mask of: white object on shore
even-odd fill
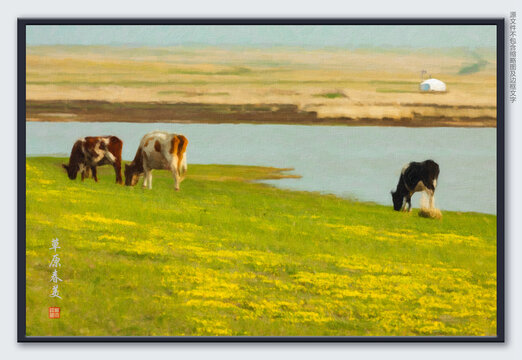
[[[445,92],[446,90],[446,84],[443,82],[437,79],[431,78],[421,82],[420,87],[420,91],[425,92]]]
[[[442,214],[440,210],[436,208],[421,208],[418,213],[419,216],[422,217],[434,219],[442,219]]]

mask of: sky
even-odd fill
[[[494,47],[496,43],[496,27],[492,25],[309,25],[302,26],[294,25],[127,25],[31,25],[27,27],[26,45],[115,45],[160,47],[165,46],[194,45],[219,46],[277,46],[358,48],[363,47],[389,47],[432,48],[465,47],[471,48],[484,47]]]

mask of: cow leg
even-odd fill
[[[82,176],[81,180],[83,181],[85,178],[89,178],[91,173],[90,167],[86,166],[82,166],[80,172],[81,170],[81,176]]]
[[[403,199],[403,202],[401,207],[401,211],[405,211],[407,204],[406,195]]]
[[[179,186],[181,181],[180,180],[180,176],[176,167],[174,166],[173,166],[171,171],[174,179],[174,187],[176,191],[179,191]]]
[[[186,175],[187,169],[187,165],[186,156],[184,156],[182,161],[181,164],[181,168],[179,169],[180,177],[180,181],[183,181]]]
[[[116,175],[116,183],[119,184],[123,184],[122,176],[121,171],[121,162],[118,160],[116,160],[116,161],[113,165]]]
[[[429,200],[429,208],[432,209],[434,208],[434,192],[433,190],[429,190],[428,192]]]
[[[152,188],[152,169],[147,168],[149,167],[144,166],[144,177],[143,188],[153,189]]]
[[[96,166],[91,166],[91,170],[93,177],[93,179],[96,181],[94,182],[98,182],[97,173],[97,171]]]
[[[152,170],[149,170],[147,174],[146,173],[147,181],[147,185],[148,189],[152,189]]]
[[[148,170],[144,170],[144,180],[142,186],[143,189],[147,188],[148,176],[149,172]]]
[[[406,211],[411,212],[411,195],[410,195],[406,197],[406,202],[408,206],[408,210]]]
[[[87,171],[89,168],[84,166],[84,165],[80,163],[78,172],[79,172],[81,176],[81,180],[83,183],[84,179],[88,177]]]

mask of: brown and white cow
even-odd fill
[[[144,177],[143,187],[152,188],[152,169],[162,169],[171,171],[174,178],[174,187],[177,192],[187,170],[186,151],[188,141],[186,137],[180,134],[176,134],[159,131],[154,131],[145,135],[142,139],[134,159],[131,164],[125,164],[125,184],[129,186],[135,186],[143,173]]]
[[[98,181],[96,167],[99,166],[109,164],[113,166],[116,174],[116,183],[122,184],[121,165],[121,155],[123,143],[117,136],[98,136],[96,137],[86,137],[77,140],[73,146],[69,160],[69,165],[61,164],[66,170],[69,178],[72,180],[76,179],[78,172],[81,172],[81,181],[90,176],[91,171],[93,177],[96,182]]]

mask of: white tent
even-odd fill
[[[424,92],[431,92],[429,91],[438,92],[445,92],[446,90],[446,84],[443,82],[437,79],[432,78],[422,82],[420,85],[420,90]]]

